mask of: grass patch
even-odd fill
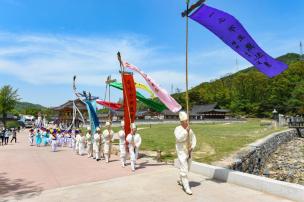
[[[260,119],[252,119],[245,123],[217,124],[192,124],[191,127],[196,135],[197,139],[197,145],[193,155],[194,160],[201,162],[209,163],[220,160],[226,156],[253,142],[258,139],[259,139],[279,130],[270,129],[265,126],[260,126]],[[150,129],[145,125],[137,127],[146,128],[138,131],[142,137],[142,143],[141,150],[147,150],[154,151],[161,150],[166,160],[175,158],[175,138],[173,133],[176,125],[170,124],[160,124],[158,125],[153,125]]]

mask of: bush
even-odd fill
[[[18,122],[16,121],[7,121],[6,126],[8,128],[18,128],[20,126]]]

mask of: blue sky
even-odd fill
[[[170,92],[172,87],[184,89],[185,43],[185,19],[179,17],[185,6],[184,0],[118,0],[114,1],[94,0],[0,0],[0,85],[9,84],[18,89],[22,100],[49,106],[55,106],[74,98],[71,88],[73,75],[78,75],[78,88],[82,90],[89,90],[93,94],[103,98],[105,87],[104,81],[107,75],[118,78],[118,64],[116,58],[116,52],[120,50],[125,60],[138,66]],[[207,4],[230,13],[239,19],[244,26],[263,49],[274,57],[290,52],[299,52],[299,42],[304,40],[304,27],[301,23],[304,18],[304,0],[294,0],[289,2],[274,0],[208,0]],[[248,62],[241,58],[211,33],[195,22],[190,21],[189,27],[190,35],[189,49],[190,71],[190,86],[194,86],[204,81],[208,81],[249,66]],[[112,89],[112,100],[117,100],[121,95],[120,91]],[[141,78],[135,74],[137,80],[143,82]],[[239,65],[236,67],[236,57]]]

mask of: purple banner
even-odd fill
[[[197,9],[194,13],[189,16],[190,18],[204,26],[216,35],[225,43],[229,46],[235,51],[251,63],[260,71],[269,77],[273,77],[281,73],[289,67],[282,62],[276,60],[263,51],[245,29],[238,20],[229,14],[206,5],[202,5],[201,7]]]

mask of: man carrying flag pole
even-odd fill
[[[205,27],[217,36],[227,45],[251,63],[261,72],[271,78],[281,73],[289,67],[282,62],[274,59],[261,49],[237,19],[228,13],[222,11],[208,6],[204,4],[205,0],[199,0],[189,8],[189,0],[186,0],[187,8],[182,14],[182,17],[186,17],[186,94],[186,107],[187,113],[183,112],[180,112],[180,116],[181,126],[179,126],[175,129],[176,147],[178,158],[180,162],[180,176],[181,178],[178,182],[184,189],[187,194],[192,194],[188,181],[187,174],[190,169],[191,161],[191,153],[195,146],[196,141],[195,136],[189,126],[189,108],[188,85],[188,21],[189,17]]]
[[[176,126],[174,133],[176,141],[176,150],[179,162],[180,170],[180,179],[176,182],[182,186],[184,191],[189,195],[192,195],[192,191],[191,191],[188,179],[188,173],[190,170],[192,159],[192,152],[196,145],[196,136],[190,128],[189,115],[189,107],[188,84],[188,14],[186,17],[186,108],[186,112],[183,111],[179,112],[180,126]],[[189,0],[186,1],[187,7],[187,12],[189,8]]]

